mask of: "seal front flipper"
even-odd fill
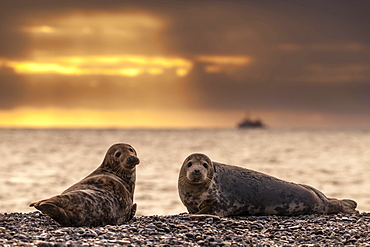
[[[132,218],[133,218],[136,213],[137,209],[137,205],[138,204],[134,203],[131,209],[131,214],[128,219],[129,222]]]
[[[65,196],[55,196],[55,197],[32,203],[30,204],[31,208],[32,206],[39,210],[43,213],[48,215],[56,221],[62,226],[70,226],[71,222],[65,210],[64,209],[69,203],[69,198]]]
[[[195,214],[207,214],[216,215],[215,210],[215,205],[217,201],[214,199],[207,199],[200,203],[199,207],[199,211]]]

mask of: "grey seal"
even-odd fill
[[[181,201],[186,207],[189,213],[194,214],[208,214],[222,216],[273,215],[284,215],[291,216],[295,215],[312,214],[358,213],[355,209],[358,205],[355,201],[347,199],[340,200],[326,197],[323,193],[310,186],[285,181],[263,173],[235,166],[218,163],[213,161],[207,156],[203,154],[196,153],[188,156],[183,163],[179,174],[178,183],[178,190]]]
[[[136,175],[136,165],[140,162],[134,149],[131,145],[120,143],[114,145],[109,148],[101,165],[89,175],[67,189],[59,195],[40,201],[31,203],[30,206],[35,208],[48,215],[56,221],[62,226],[101,226],[109,224],[114,225],[123,223],[132,219],[136,212],[137,205],[133,203]]]

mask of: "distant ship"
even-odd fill
[[[239,123],[238,124],[238,128],[264,128],[266,127],[264,123],[260,120],[258,119],[254,120],[248,117],[246,117]]]

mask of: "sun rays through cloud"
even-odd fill
[[[74,57],[44,58],[37,61],[21,61],[17,62],[9,60],[8,65],[14,68],[17,73],[35,73],[37,74],[48,73],[78,75],[106,75],[135,76],[145,73],[153,75],[163,74],[166,69],[174,69],[179,76],[184,76],[192,69],[192,62],[188,60],[181,58],[151,57],[130,55],[124,55],[120,56],[96,56]]]
[[[369,104],[370,83],[370,36],[365,24],[370,22],[368,13],[369,3],[364,0],[349,3],[332,0],[293,1],[283,2],[270,0],[262,1],[194,1],[180,2],[161,0],[151,2],[108,0],[103,2],[91,1],[57,1],[47,4],[40,0],[0,1],[6,3],[0,10],[2,21],[0,25],[1,40],[0,45],[0,126],[150,126],[233,126],[247,112],[251,112],[272,125],[281,126],[370,126]],[[122,120],[118,115],[128,115],[132,117]]]

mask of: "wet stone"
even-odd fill
[[[268,216],[233,217],[227,218],[183,214],[164,216],[144,216],[136,217],[131,221],[117,226],[89,227],[61,227],[51,219],[37,212],[30,213],[20,213],[0,214],[0,245],[21,246],[109,246],[171,246],[175,245],[190,246],[293,246],[301,245],[308,246],[336,246],[340,245],[367,246],[369,238],[370,213],[365,213],[354,215],[347,214],[327,215],[315,215],[288,217]]]
[[[146,226],[146,229],[155,230],[157,227],[154,225],[150,225]]]

